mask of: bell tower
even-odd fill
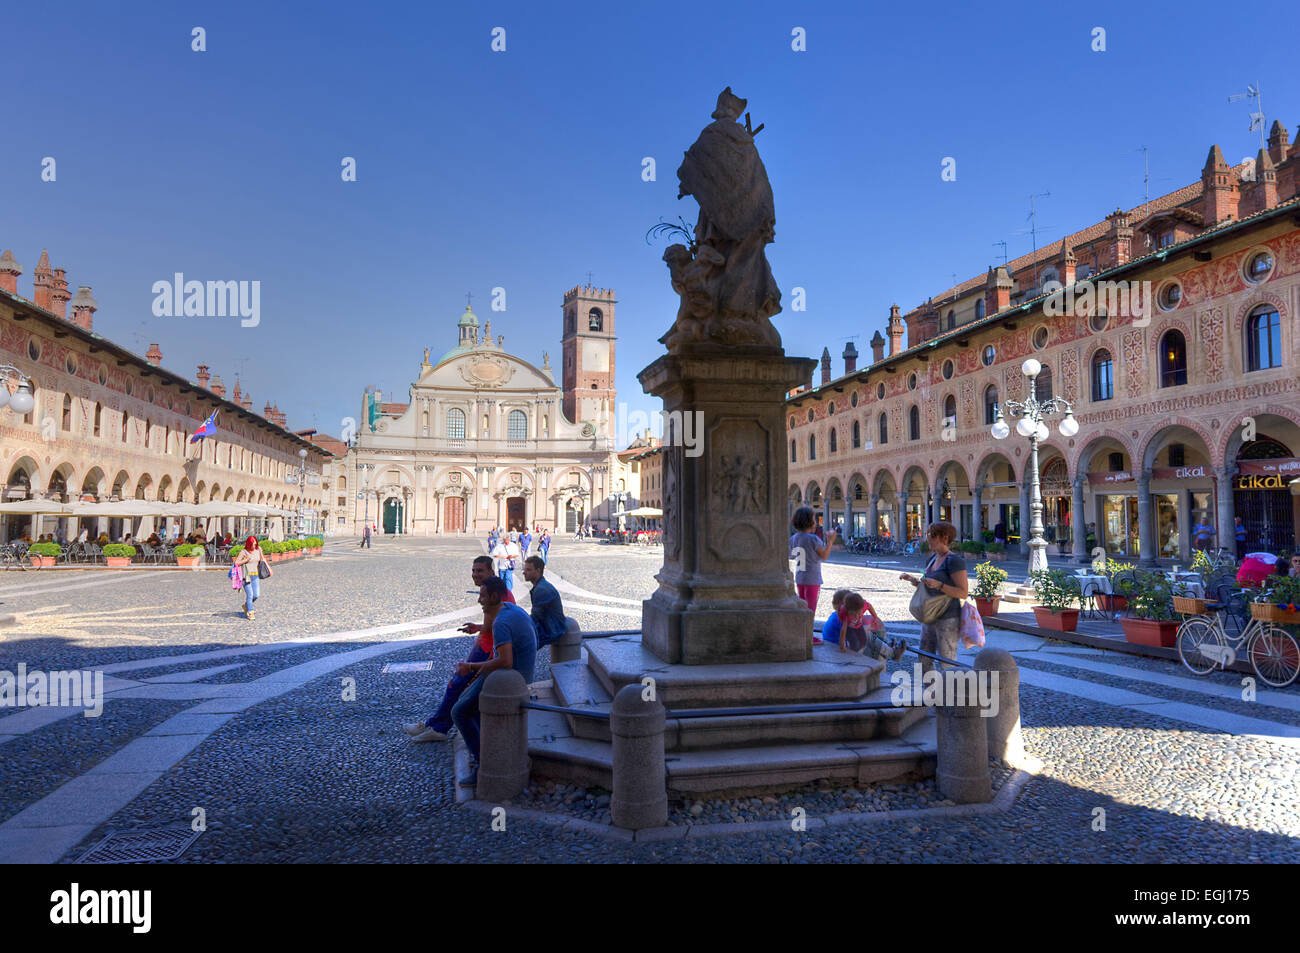
[[[571,422],[587,421],[593,424],[600,435],[611,435],[616,416],[615,362],[615,291],[580,285],[567,292],[563,299],[562,380],[564,416]]]

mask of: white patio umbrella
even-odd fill
[[[661,518],[664,512],[660,509],[652,507],[639,507],[623,515],[650,518]]]
[[[55,501],[31,499],[0,504],[0,513],[9,514],[51,515],[65,516],[71,515],[70,505]]]

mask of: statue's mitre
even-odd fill
[[[738,97],[733,94],[730,85],[718,95],[715,111],[711,114],[713,119],[736,119],[745,112],[747,100]]]

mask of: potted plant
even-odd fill
[[[57,543],[45,542],[32,543],[28,550],[33,568],[51,568],[55,566],[57,558],[61,552],[61,548]]]
[[[196,544],[182,544],[175,547],[174,554],[176,558],[178,567],[194,567],[198,565],[203,553],[203,546]]]
[[[978,611],[981,617],[989,617],[997,614],[1000,597],[1000,586],[1008,577],[1007,572],[990,562],[986,561],[976,565],[976,585],[972,594]]]
[[[310,538],[311,548],[311,552],[314,554],[320,554],[323,549],[323,538],[319,536],[314,536]]]
[[[1077,592],[1066,573],[1060,569],[1036,570],[1029,575],[1036,596],[1041,604],[1033,606],[1036,622],[1039,627],[1063,632],[1076,631],[1079,610],[1074,608]]]
[[[1103,560],[1100,565],[1094,565],[1097,571],[1108,579],[1112,590],[1110,594],[1098,593],[1096,597],[1100,609],[1109,612],[1117,612],[1128,608],[1130,595],[1133,588],[1130,574],[1135,567],[1131,564],[1110,560]]]
[[[983,544],[987,545],[993,543],[995,540],[995,535],[993,531],[989,529],[983,529],[981,532],[981,537]]]
[[[122,568],[129,566],[132,558],[137,552],[134,546],[126,544],[106,544],[102,550],[107,566],[111,567]]]
[[[1300,577],[1292,576],[1281,577],[1271,576],[1264,581],[1267,587],[1255,601],[1250,603],[1251,614],[1256,619],[1286,625],[1300,625]]]
[[[1131,616],[1119,620],[1126,639],[1130,643],[1171,648],[1175,646],[1177,631],[1181,621],[1175,610],[1171,585],[1161,573],[1144,573],[1139,575],[1137,584],[1129,597]]]

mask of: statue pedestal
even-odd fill
[[[660,587],[643,605],[643,644],[663,662],[691,665],[803,661],[811,658],[811,613],[795,591],[789,570],[785,393],[809,382],[815,360],[785,357],[780,348],[699,346],[662,357],[638,374],[645,391],[664,400],[664,566],[656,577]]]

